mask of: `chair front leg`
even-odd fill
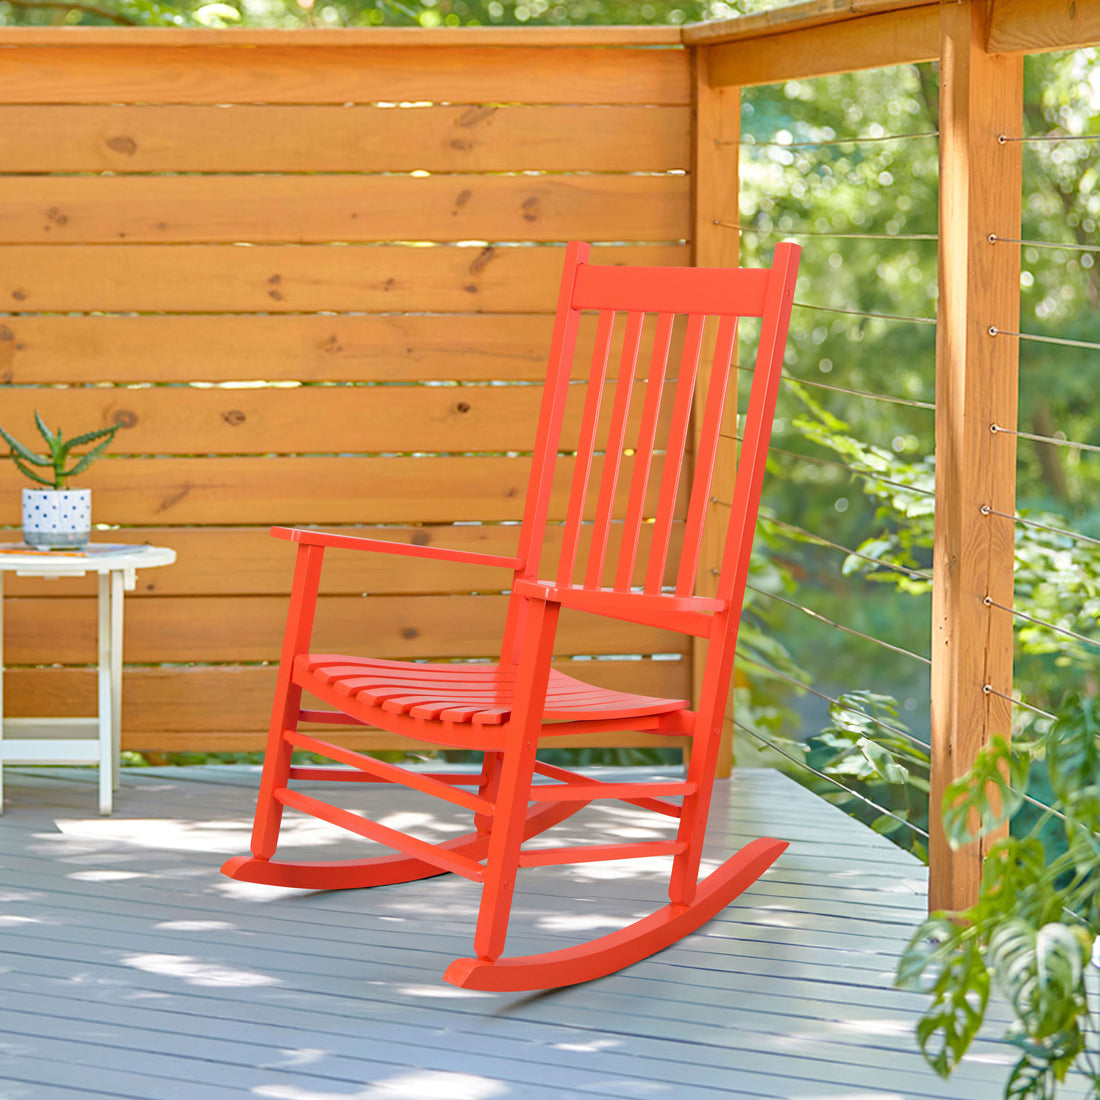
[[[285,730],[296,730],[301,704],[302,690],[292,680],[295,657],[309,651],[324,550],[322,546],[302,545],[298,551],[270,726],[252,836],[251,850],[256,859],[270,860],[276,850],[284,805],[275,798],[275,792],[287,786],[293,750],[285,738]]]
[[[516,691],[505,748],[498,769],[497,787],[481,902],[474,944],[476,955],[487,962],[497,959],[504,949],[526,822],[548,684],[559,609],[558,605],[536,600],[531,602],[526,616]]]

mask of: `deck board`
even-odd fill
[[[6,812],[0,819],[0,1100],[69,1100],[74,1097],[201,1100],[248,1096],[281,1100],[482,1100],[623,1097],[706,1100],[777,1097],[858,1100],[997,1100],[1013,1050],[984,1037],[949,1082],[940,1081],[917,1054],[911,1027],[924,999],[891,987],[896,958],[925,910],[925,870],[916,860],[776,772],[743,770],[719,787],[707,855],[716,860],[762,832],[790,840],[791,846],[764,878],[699,932],[649,960],[584,986],[532,996],[459,991],[440,981],[447,962],[470,951],[479,888],[453,876],[381,889],[312,894],[232,882],[217,874],[224,857],[245,851],[258,776],[254,768],[128,769],[113,818],[94,817],[94,774],[82,769],[6,769]],[[616,927],[660,904],[663,860],[529,869],[521,877],[509,953],[544,949]],[[325,795],[350,807],[381,810],[391,824],[440,838],[459,828],[460,818],[404,791],[367,784]],[[556,841],[583,843],[609,827],[665,833],[671,824],[626,806],[593,806],[558,828]],[[345,858],[355,849],[313,824],[294,822],[286,833],[298,858]]]

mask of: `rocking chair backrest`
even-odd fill
[[[715,595],[739,610],[744,588],[793,295],[799,248],[786,242],[778,246],[771,269],[721,269],[599,266],[588,263],[589,246],[575,243],[568,246],[519,549],[524,564],[516,576],[628,592],[694,594],[721,436],[741,438],[731,512]],[[762,318],[747,414],[738,422],[734,356],[741,317]],[[586,391],[577,426],[567,410],[576,370],[584,312],[596,312]],[[555,573],[541,567],[552,497],[564,491],[561,468],[570,466],[561,550]],[[519,611],[514,597],[501,658],[513,661]],[[709,382],[699,387],[700,364],[710,361]],[[577,438],[562,439],[567,418]],[[685,457],[694,454],[688,486]],[[609,366],[617,357],[618,370],[609,382]],[[734,632],[739,613],[727,627]]]

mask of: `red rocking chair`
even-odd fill
[[[472,958],[456,959],[443,976],[458,986],[487,990],[541,990],[597,978],[648,956],[695,930],[756,880],[787,846],[775,839],[755,839],[699,882],[700,861],[799,257],[797,245],[779,244],[770,270],[591,266],[587,244],[568,245],[518,552],[515,559],[279,527],[271,533],[299,544],[289,614],[249,857],[230,858],[222,871],[239,880],[309,889],[355,888],[406,882],[451,871],[483,884]],[[309,652],[323,553],[330,547],[498,566],[513,573],[508,614],[498,664],[428,664]],[[519,867],[671,855],[669,903],[627,927],[581,945],[523,957],[502,957]],[[551,668],[556,624],[563,607],[702,637],[708,641],[698,710],[682,699],[651,697],[591,686]],[[561,735],[611,730],[684,735],[692,748],[684,781],[605,782],[538,761],[536,752]],[[368,782],[397,782],[473,812],[473,831],[444,843],[428,843],[290,788],[291,780],[335,777]],[[720,435],[733,436],[737,387],[732,363],[739,317],[760,318],[758,343],[722,555],[711,597],[693,594]],[[298,730],[299,721],[375,726],[436,745],[483,752],[481,772],[428,774],[373,759]],[[598,798],[617,800],[679,820],[675,840],[529,849],[523,844]],[[295,862],[274,858],[285,806],[402,852],[353,861]],[[560,440],[583,310],[597,313],[591,369],[575,452]],[[557,571],[539,568],[556,468],[562,465],[571,483]],[[348,767],[334,770],[292,766],[293,749],[306,750]],[[613,330],[621,331],[618,378],[608,382]],[[713,365],[706,387],[695,385],[704,346]],[[670,546],[674,525],[684,531],[678,566]],[[674,337],[682,343],[674,379],[667,366]],[[695,452],[690,488],[684,484],[684,454]],[[609,416],[599,416],[605,390],[614,391]],[[302,709],[303,691],[329,709]],[[613,528],[618,538],[617,560],[608,560]],[[650,345],[638,370],[644,329]]]

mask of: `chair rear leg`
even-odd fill
[[[687,779],[696,784],[695,793],[684,798],[677,840],[686,843],[686,847],[674,857],[669,888],[670,902],[674,905],[688,906],[695,900],[700,866],[721,741],[720,730],[709,732],[703,745],[695,741],[691,753]]]

